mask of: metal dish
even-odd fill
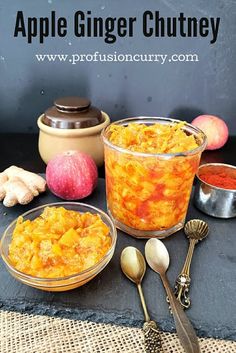
[[[47,204],[33,209],[23,214],[22,217],[26,220],[32,220],[39,216],[43,211],[45,207],[49,206],[62,207],[83,213],[87,212],[99,214],[104,223],[110,228],[110,235],[112,239],[112,243],[110,248],[103,258],[93,266],[79,273],[70,276],[58,278],[42,278],[29,275],[19,271],[12,266],[8,256],[8,250],[11,240],[13,231],[16,225],[17,219],[12,222],[5,231],[1,240],[0,253],[5,264],[10,274],[18,280],[23,283],[36,288],[47,291],[67,291],[81,286],[92,279],[106,267],[113,255],[116,243],[117,233],[113,223],[108,215],[101,210],[92,206],[85,204],[73,202],[61,202],[57,203]]]
[[[234,176],[236,179],[236,168],[235,166],[219,163],[209,163],[203,165],[199,167],[197,175],[197,180],[195,188],[194,198],[194,202],[197,208],[203,212],[214,217],[223,218],[229,218],[236,217],[236,190],[225,189],[211,185],[201,179],[201,175],[204,173],[217,173],[226,172],[230,176]]]

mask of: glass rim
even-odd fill
[[[103,142],[110,147],[120,152],[140,157],[156,157],[169,158],[185,156],[198,154],[204,150],[207,144],[207,138],[204,132],[198,128],[189,123],[185,122],[184,126],[190,129],[195,132],[195,136],[198,135],[202,136],[202,142],[196,149],[188,150],[183,152],[169,153],[152,153],[132,151],[126,148],[118,146],[109,141],[108,137],[106,135],[107,132],[112,125],[123,125],[133,122],[137,121],[137,123],[148,121],[162,121],[171,123],[175,124],[183,122],[183,121],[175,119],[163,117],[152,117],[138,116],[140,117],[135,117],[118,120],[113,122],[106,127],[102,130],[102,134]]]
[[[4,232],[0,244],[0,254],[6,266],[14,273],[15,273],[22,278],[32,281],[36,283],[45,282],[43,283],[59,282],[57,286],[60,286],[60,281],[70,280],[75,279],[79,276],[85,275],[97,269],[98,269],[99,265],[102,265],[104,261],[108,258],[114,249],[116,244],[117,236],[117,232],[114,224],[111,218],[102,210],[96,207],[92,206],[88,204],[76,202],[55,202],[57,203],[52,203],[41,205],[26,212],[22,214],[12,221],[8,226]],[[23,218],[28,215],[36,211],[44,208],[50,206],[61,206],[63,205],[75,205],[79,206],[86,207],[95,211],[99,214],[103,216],[109,223],[111,227],[112,234],[111,236],[112,242],[110,247],[106,254],[94,265],[80,272],[68,276],[51,278],[43,277],[36,277],[18,270],[13,266],[3,252],[3,245],[9,228],[16,224],[18,217],[22,216]]]

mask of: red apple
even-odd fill
[[[209,150],[213,150],[221,148],[227,142],[229,134],[228,128],[225,122],[220,118],[216,116],[210,115],[201,115],[197,117],[192,121],[192,125],[193,125],[199,128],[206,134],[207,138],[207,145],[206,149]]]
[[[51,192],[63,199],[68,200],[76,200],[84,198],[90,195],[93,191],[97,184],[98,176],[97,168],[95,163],[93,159],[87,154],[76,151],[69,151],[58,155],[51,160],[49,162],[46,169],[46,176],[47,184]]]

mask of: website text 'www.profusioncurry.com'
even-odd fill
[[[82,53],[66,54],[35,54],[35,57],[38,62],[54,62],[69,63],[75,65],[81,62],[117,62],[115,63],[130,62],[134,63],[137,62],[142,62],[147,63],[154,62],[162,65],[167,63],[184,62],[198,62],[199,58],[198,54],[194,53],[178,54],[155,54],[157,53],[149,54],[138,53],[132,54],[127,54],[119,53],[115,52],[107,54],[103,54],[99,52],[93,52],[95,53],[80,54]]]

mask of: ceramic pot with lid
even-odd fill
[[[101,138],[101,132],[110,122],[109,116],[95,107],[91,106],[91,102],[87,98],[77,97],[65,97],[55,100],[54,105],[46,110],[38,119],[37,123],[40,130],[39,137],[39,152],[42,159],[47,164],[49,160],[59,153],[71,150],[77,150],[89,154],[95,161],[98,166],[102,166],[104,159],[103,144]]]

